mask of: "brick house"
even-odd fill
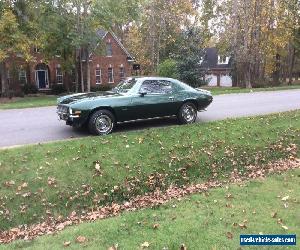
[[[91,87],[96,88],[97,86],[112,85],[116,85],[123,79],[126,77],[131,76],[132,68],[133,58],[114,33],[99,29],[96,33],[98,43],[94,46],[96,47],[90,55],[82,58],[89,58],[90,70]],[[68,77],[63,75],[60,62],[59,57],[53,58],[46,62],[43,56],[36,48],[31,50],[34,60],[28,63],[25,62],[21,55],[14,55],[6,61],[7,73],[7,80],[11,90],[18,91],[26,84],[33,84],[41,91],[46,92],[52,89],[53,85],[75,86],[75,65],[72,74]],[[87,72],[83,71],[85,85],[86,83]],[[82,60],[83,64],[88,60]]]

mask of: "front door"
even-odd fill
[[[140,96],[133,97],[132,102],[134,114],[136,115],[134,119],[141,118],[141,119],[168,116],[176,114],[176,106],[173,85],[171,82],[162,80],[145,80],[142,84],[140,91],[146,94],[144,96]]]
[[[45,70],[37,70],[36,73],[36,78],[37,84],[39,89],[44,89],[48,87],[47,80],[47,71]]]

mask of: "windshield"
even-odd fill
[[[114,92],[121,93],[126,93],[133,88],[134,85],[136,84],[137,80],[133,78],[129,78],[131,79],[127,79],[119,83],[113,90]]]

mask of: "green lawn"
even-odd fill
[[[260,88],[256,88],[248,89],[236,87],[229,88],[223,87],[203,87],[203,88],[211,91],[213,95],[229,94],[240,93],[248,93],[255,92],[270,91],[287,90],[296,89],[300,89],[300,85],[293,85],[289,86],[285,85],[284,86],[272,87]]]
[[[93,223],[84,223],[77,226],[72,226],[53,236],[44,236],[28,242],[24,241],[17,241],[8,245],[3,245],[0,249],[62,249],[65,242],[70,242],[69,249],[106,249],[118,243],[119,249],[141,249],[141,245],[148,241],[149,249],[179,249],[183,243],[189,249],[239,249],[239,234],[296,234],[299,238],[300,232],[300,168],[280,175],[274,175],[264,180],[257,180],[248,182],[241,186],[231,185],[226,188],[213,189],[206,193],[188,196],[181,201],[173,201],[156,209],[147,209],[135,212],[127,212],[118,217],[97,221]],[[294,247],[264,247],[264,249],[297,249]],[[75,241],[78,236],[82,236],[86,238],[85,242],[80,244]],[[289,197],[286,201],[282,201],[282,197]],[[247,249],[258,249],[258,247],[247,247]]]
[[[275,160],[288,157],[293,153],[290,149],[292,142],[300,147],[300,111],[286,113],[260,117],[225,120],[211,123],[203,123],[184,126],[177,126],[124,133],[118,133],[102,137],[90,137],[68,141],[10,149],[0,151],[0,167],[1,171],[0,180],[0,209],[6,213],[0,213],[0,230],[5,230],[21,224],[30,224],[45,220],[49,216],[67,216],[74,210],[80,212],[113,202],[123,202],[137,195],[157,189],[164,190],[172,184],[179,185],[204,182],[214,176],[219,179],[226,179],[235,167],[242,175],[245,171],[245,166],[265,163]]]
[[[17,109],[28,108],[37,107],[52,106],[56,105],[57,101],[56,103],[57,97],[55,96],[49,96],[45,95],[45,96],[34,97],[14,98],[10,100],[6,100],[5,102],[1,101],[1,97],[0,100],[0,110],[3,109]]]

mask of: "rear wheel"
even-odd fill
[[[93,113],[89,120],[88,126],[91,133],[97,135],[106,135],[112,132],[114,128],[115,124],[115,118],[113,114],[110,111],[106,110],[98,110]]]
[[[178,113],[177,117],[180,123],[183,124],[189,124],[194,123],[197,117],[197,111],[196,107],[193,103],[189,102],[187,102],[182,105]]]

